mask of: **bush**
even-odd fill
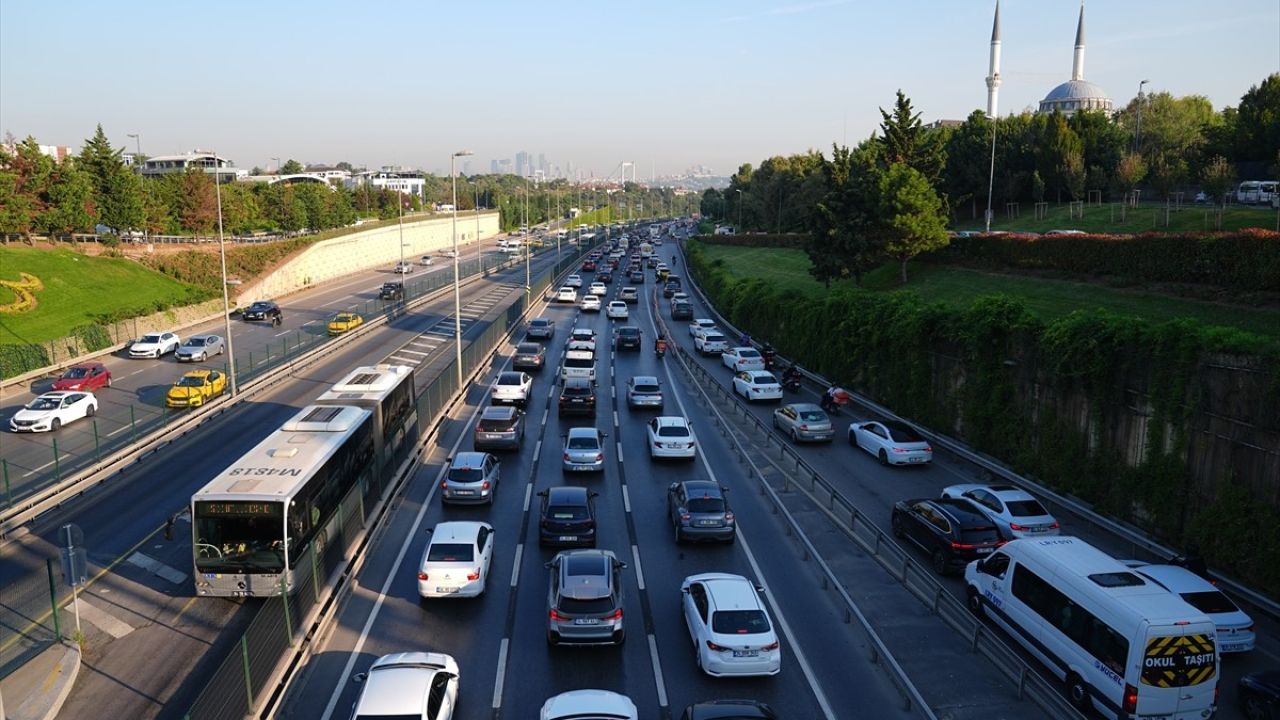
[[[0,377],[7,378],[14,377],[20,374],[45,367],[51,364],[45,348],[39,345],[23,344],[0,344]]]
[[[694,239],[711,244],[727,245],[745,247],[777,247],[803,249],[808,241],[810,236],[803,234],[761,234],[717,235],[696,235]]]

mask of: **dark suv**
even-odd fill
[[[676,301],[672,303],[670,313],[672,320],[693,320],[693,308],[691,304],[687,302]]]
[[[897,501],[892,511],[891,525],[895,537],[906,540],[918,546],[930,555],[931,565],[938,574],[944,574],[953,569],[961,569],[970,561],[986,557],[1004,543],[997,527],[975,504],[964,498],[942,498]]]
[[[777,716],[770,706],[753,700],[741,699],[721,699],[701,702],[686,707],[680,720],[777,720]]]
[[[244,310],[242,316],[245,321],[268,321],[275,325],[279,325],[282,321],[282,312],[278,305],[271,301],[256,301],[248,308]]]
[[[633,326],[624,326],[616,329],[615,334],[615,348],[618,350],[632,350],[639,351],[641,348],[641,332],[640,328]]]
[[[581,414],[594,417],[596,413],[596,397],[595,388],[589,379],[581,377],[571,377],[566,379],[559,398],[558,411],[560,416],[571,414]]]
[[[379,298],[386,301],[393,302],[402,300],[404,296],[404,286],[402,282],[387,282],[383,284],[379,294]]]
[[[565,644],[622,644],[625,638],[621,570],[628,566],[609,550],[564,550],[545,566],[550,570],[549,585],[547,642],[552,645]]]
[[[491,406],[485,408],[474,430],[473,446],[475,450],[519,450],[524,436],[524,412],[514,406]]]
[[[540,491],[541,505],[539,516],[539,546],[582,546],[594,548],[596,544],[596,519],[594,499],[598,494],[580,486],[559,486]]]

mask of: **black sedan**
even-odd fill
[[[596,527],[595,498],[599,494],[578,486],[560,486],[542,490],[538,494],[541,499],[539,518],[539,546],[575,546],[596,547]]]
[[[282,312],[278,305],[271,301],[257,301],[243,311],[242,318],[246,321],[268,321],[275,325],[282,323]]]

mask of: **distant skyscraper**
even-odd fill
[[[493,159],[490,164],[490,173],[495,175],[499,173],[500,165],[499,160]]]
[[[538,156],[538,162],[537,169],[543,171],[544,174],[547,174],[548,170],[548,166],[545,154],[540,153]]]
[[[511,159],[507,158],[508,159],[502,159],[499,163],[499,174],[512,174],[512,163]]]
[[[526,151],[521,151],[516,154],[515,167],[516,174],[522,177],[531,173],[531,169],[529,165],[529,155]]]

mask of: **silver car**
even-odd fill
[[[664,404],[664,398],[658,378],[654,376],[632,376],[627,383],[627,403],[629,408],[654,408],[662,411]]]
[[[563,469],[567,472],[583,471],[594,472],[603,471],[604,467],[603,440],[604,434],[594,427],[577,427],[569,429],[566,435],[563,452]]]
[[[500,463],[495,456],[485,452],[460,452],[452,461],[446,478],[442,483],[441,503],[466,504],[492,504],[495,496],[500,476]]]
[[[628,566],[608,550],[588,549],[563,551],[545,565],[549,570],[548,617],[547,640],[549,644],[622,644],[625,638],[623,623],[623,607],[621,570]]]
[[[175,359],[180,362],[203,362],[211,356],[222,355],[225,351],[225,345],[222,337],[215,335],[197,335],[188,338],[184,344],[179,347],[175,353]]]
[[[831,442],[834,436],[833,426],[829,417],[818,405],[810,403],[791,403],[776,409],[773,414],[773,426],[786,433],[796,442],[808,441],[819,442]]]

